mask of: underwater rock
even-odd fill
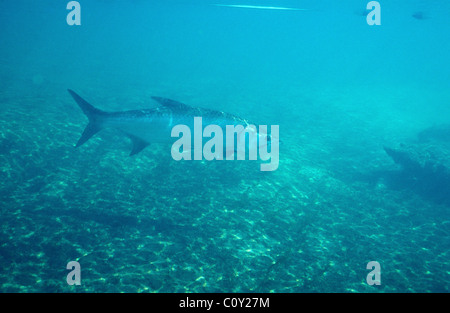
[[[427,176],[442,176],[447,177],[450,181],[450,150],[448,145],[418,144],[410,144],[408,145],[402,144],[395,148],[384,147],[384,149],[389,156],[393,159],[395,163],[400,164],[404,169],[412,174],[419,174]]]
[[[433,126],[425,129],[418,133],[418,140],[421,142],[437,141],[446,142],[450,142],[450,125],[441,125],[437,126]]]
[[[410,189],[426,198],[441,204],[450,205],[450,172],[450,144],[446,145],[418,144],[412,144],[408,145],[401,145],[395,148],[384,147],[385,151],[396,163],[401,165],[403,169],[399,174],[403,178],[397,181],[402,187]]]

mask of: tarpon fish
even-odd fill
[[[160,97],[151,97],[161,105],[148,109],[124,111],[120,112],[106,112],[94,107],[69,88],[69,92],[89,120],[89,122],[82,134],[75,147],[78,147],[82,145],[98,132],[105,128],[114,128],[119,130],[131,139],[133,146],[130,156],[138,153],[151,143],[173,143],[175,139],[171,136],[171,132],[174,126],[182,124],[194,129],[194,117],[202,117],[203,123],[211,125],[217,125],[224,129],[228,125],[242,125],[244,128],[248,126],[255,125],[244,119],[228,113],[209,109],[193,107],[174,100]],[[256,130],[257,133],[258,145],[266,144],[266,151],[273,141],[273,136]],[[244,137],[237,133],[237,143],[240,140],[246,140]],[[246,146],[251,146],[248,138]]]

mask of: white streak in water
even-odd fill
[[[225,7],[242,8],[259,9],[278,10],[283,10],[302,11],[306,11],[310,9],[308,9],[294,8],[270,6],[264,6],[244,5],[233,5],[217,4],[213,4],[211,5]]]

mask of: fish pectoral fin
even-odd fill
[[[131,134],[127,134],[128,136],[131,140],[133,144],[133,146],[130,156],[132,156],[138,153],[143,150],[143,149],[149,145],[150,144],[140,138]]]

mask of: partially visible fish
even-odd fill
[[[429,19],[429,17],[423,12],[419,11],[414,13],[413,12],[412,17],[416,19],[421,20]]]

